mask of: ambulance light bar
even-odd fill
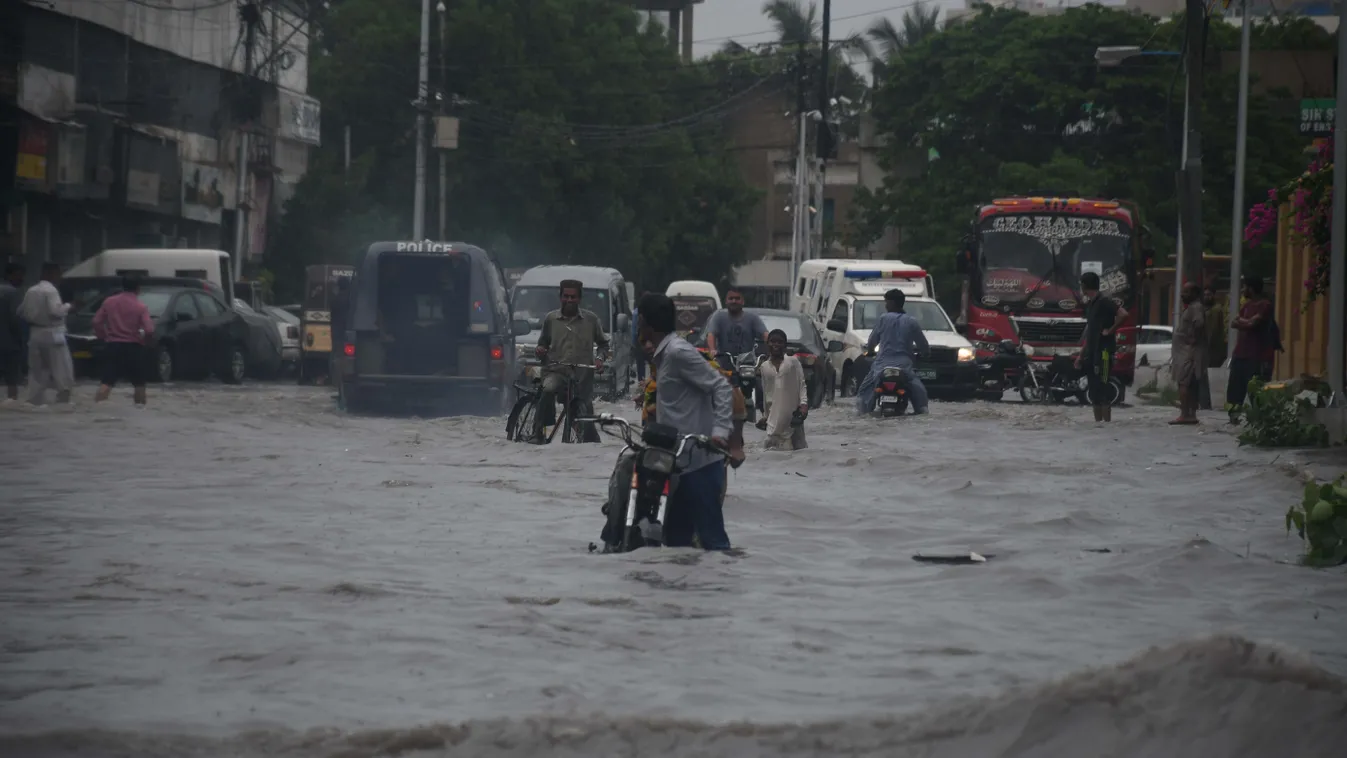
[[[848,270],[844,272],[844,278],[857,280],[878,279],[917,279],[924,278],[928,273],[924,270],[916,270],[891,271],[869,270]]]

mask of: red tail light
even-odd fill
[[[346,357],[355,357],[355,345],[351,343],[345,343],[343,348],[343,352]]]
[[[796,357],[802,360],[807,359],[813,359],[815,356],[811,353],[803,351],[795,352],[795,357]]]
[[[492,346],[490,352],[491,360],[499,361],[504,359],[504,351],[502,346]]]

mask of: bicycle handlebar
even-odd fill
[[[592,423],[602,426],[618,425],[622,427],[622,433],[625,440],[631,444],[632,424],[624,418],[611,413],[603,413],[590,417],[579,417],[575,418],[575,423]],[[715,444],[708,435],[689,434],[680,437],[680,444],[676,452],[676,457],[682,457],[690,443],[711,452],[722,456],[728,456],[728,452]]]

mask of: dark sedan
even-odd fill
[[[776,329],[784,331],[787,337],[787,353],[800,359],[805,372],[810,408],[819,408],[825,401],[831,402],[834,396],[836,379],[831,368],[826,343],[816,326],[804,315],[786,310],[746,308],[745,312],[760,316],[769,332]],[[705,347],[705,326],[689,336],[688,340],[698,347]],[[761,411],[761,393],[760,384],[755,403]],[[764,345],[759,351],[765,355],[766,349]]]
[[[138,297],[148,308],[155,325],[155,333],[146,350],[147,376],[160,381],[189,378],[205,378],[214,373],[227,383],[241,383],[247,370],[246,351],[249,328],[240,315],[227,307],[221,295],[204,282],[189,284],[146,283],[142,286]],[[79,374],[96,374],[104,345],[93,333],[92,320],[105,298],[114,292],[106,292],[82,301],[76,300],[76,309],[67,319],[69,346]]]

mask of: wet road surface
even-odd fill
[[[134,734],[183,733],[233,739],[257,729],[389,729],[539,715],[612,719],[683,718],[705,730],[732,721],[772,724],[925,712],[959,697],[989,696],[1127,659],[1153,645],[1171,645],[1156,672],[1192,664],[1200,679],[1232,649],[1261,660],[1238,641],[1190,642],[1216,632],[1293,648],[1311,660],[1288,681],[1321,676],[1338,699],[1347,665],[1347,584],[1342,571],[1312,571],[1292,565],[1300,546],[1282,530],[1281,517],[1302,488],[1294,455],[1240,448],[1215,413],[1199,429],[1167,427],[1173,410],[1141,406],[1116,410],[1112,426],[1095,427],[1086,408],[935,402],[930,417],[858,420],[843,404],[810,414],[806,452],[765,452],[751,427],[748,464],[731,476],[725,516],[736,555],[665,549],[606,557],[586,552],[602,525],[599,507],[619,444],[535,447],[506,443],[501,418],[355,418],[335,411],[329,390],[279,385],[183,385],[151,389],[150,409],[133,410],[128,391],[95,408],[84,385],[74,407],[40,412],[0,408],[4,485],[0,508],[0,734],[62,730],[106,746],[81,730],[103,728]],[[924,566],[912,554],[972,550],[994,557],[981,566]],[[636,740],[654,755],[668,745],[612,730],[612,743],[582,743],[578,754]],[[1168,693],[1179,707],[1204,689],[1189,681]],[[252,754],[241,742],[222,754]],[[1268,702],[1291,702],[1278,688]],[[725,755],[755,754],[741,744]],[[637,417],[626,405],[603,408]]]

